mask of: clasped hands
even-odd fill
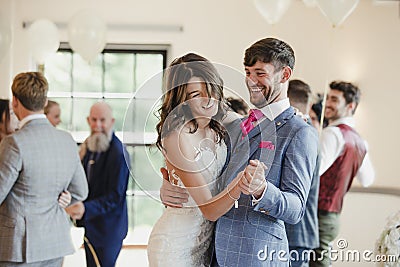
[[[266,165],[258,160],[250,160],[249,163],[242,172],[239,173],[237,177],[238,179],[238,184],[243,194],[250,195],[250,194],[257,198],[261,196],[264,191],[267,184],[265,177],[265,170],[267,169]]]
[[[259,198],[264,191],[267,185],[265,177],[265,171],[267,168],[264,163],[263,163],[258,160],[250,160],[249,165],[242,171],[236,176],[237,185],[243,193],[247,195],[252,194],[255,198]],[[183,206],[183,203],[187,203],[189,196],[188,191],[184,188],[176,186],[171,184],[169,180],[169,176],[168,171],[164,168],[160,168],[163,178],[163,184],[160,190],[160,197],[164,205],[178,208]]]
[[[82,218],[85,211],[85,209],[84,205],[82,201],[79,201],[71,205],[69,205],[71,202],[72,198],[70,192],[66,191],[65,191],[60,194],[58,201],[60,207],[64,208],[68,215],[74,220],[78,220]]]

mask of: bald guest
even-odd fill
[[[91,135],[86,139],[83,146],[82,161],[88,181],[89,187],[89,195],[86,201],[76,203],[68,207],[67,211],[73,219],[78,220],[77,225],[85,227],[85,235],[93,247],[100,264],[103,267],[114,267],[121,249],[123,240],[126,236],[128,228],[126,193],[129,175],[129,156],[124,146],[114,133],[113,128],[115,120],[113,116],[111,107],[106,102],[98,102],[93,105],[90,110],[90,115],[86,118],[91,130]],[[88,267],[97,266],[95,259],[87,243],[85,243],[86,262]]]

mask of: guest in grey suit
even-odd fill
[[[213,262],[213,266],[289,266],[289,251],[284,222],[295,224],[300,221],[304,213],[312,176],[316,165],[318,138],[316,130],[295,114],[294,110],[290,105],[287,96],[288,81],[292,74],[295,60],[294,52],[288,44],[275,38],[266,38],[257,42],[246,50],[244,60],[246,76],[246,82],[250,96],[250,102],[259,109],[257,113],[262,113],[254,123],[252,128],[246,135],[241,128],[247,121],[235,121],[226,126],[230,137],[231,156],[227,167],[221,176],[221,180],[226,186],[240,171],[244,170],[243,182],[248,188],[242,188],[244,193],[239,200],[239,208],[233,208],[217,221],[215,232],[215,258]],[[161,196],[165,204],[177,206],[185,199],[185,192],[164,182],[161,191]],[[268,169],[266,176],[261,164],[257,164],[257,159],[266,165]]]
[[[85,174],[79,159],[76,143],[68,133],[57,129],[50,124],[43,112],[47,99],[48,84],[44,76],[37,72],[19,73],[15,78],[12,85],[12,92],[13,96],[12,107],[20,122],[20,130],[4,138],[0,144],[0,266],[27,266],[54,267],[61,266],[63,257],[74,252],[70,234],[70,220],[64,209],[58,203],[59,194],[67,189],[71,194],[73,201],[81,201],[87,197],[88,189]]]

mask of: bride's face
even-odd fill
[[[192,114],[195,118],[210,118],[216,115],[218,111],[218,101],[214,98],[208,96],[207,91],[206,85],[203,79],[196,77],[192,77],[189,81],[186,90],[186,102],[190,107]]]

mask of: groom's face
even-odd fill
[[[250,102],[258,108],[261,108],[273,102],[275,93],[279,90],[280,78],[281,74],[280,71],[276,72],[275,67],[271,64],[258,61],[252,66],[245,66],[246,78],[246,84],[249,91]]]

